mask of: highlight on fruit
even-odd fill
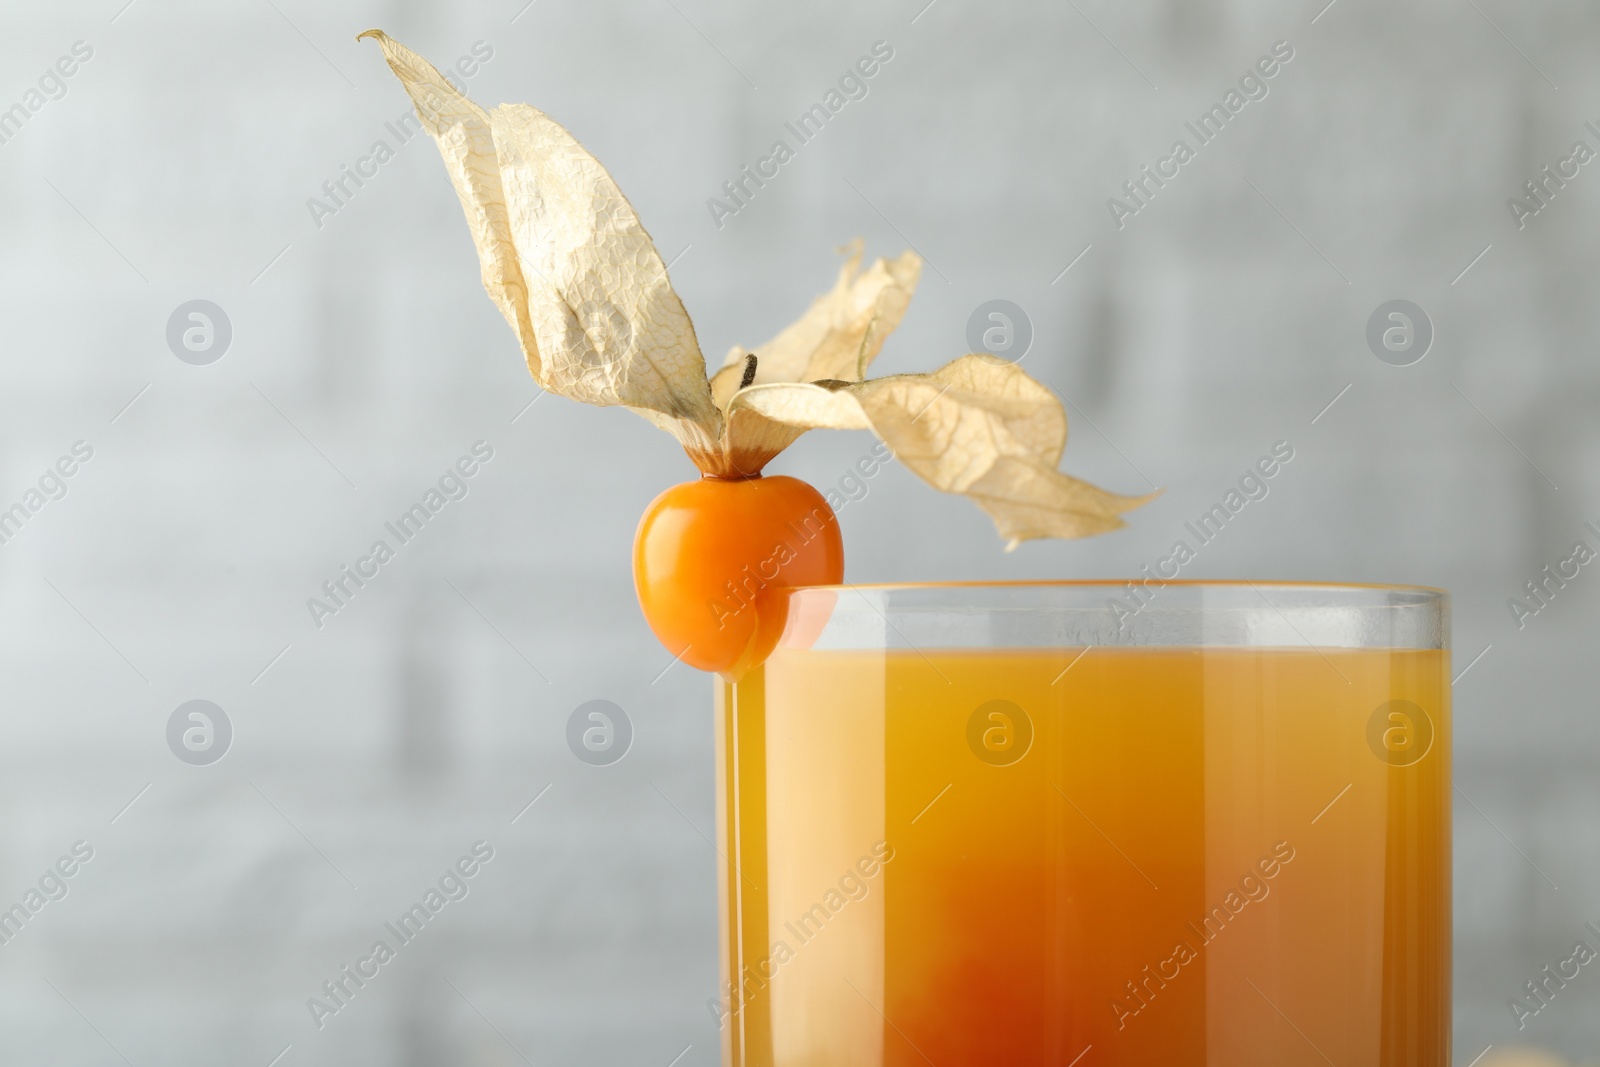
[[[691,322],[652,241],[612,177],[565,128],[526,103],[480,108],[426,61],[379,30],[369,31],[436,142],[461,202],[480,260],[483,285],[514,331],[533,378],[545,390],[583,403],[627,407],[674,437],[706,480],[669,489],[646,512],[635,547],[635,576],[642,606],[654,632],[674,654],[701,669],[731,671],[752,660],[781,620],[762,622],[782,589],[844,580],[837,520],[817,491],[794,479],[762,479],[763,468],[809,429],[866,429],[876,434],[906,468],[939,490],[967,496],[990,516],[1009,548],[1031,538],[1082,538],[1122,527],[1121,515],[1154,497],[1117,495],[1058,471],[1067,436],[1066,412],[1054,393],[1013,364],[983,353],[965,354],[930,373],[867,378],[869,366],[905,313],[921,272],[921,258],[909,251],[862,268],[863,244],[852,241],[834,285],[791,326],[752,350],[737,345],[710,376]],[[809,521],[828,531],[800,543],[793,532]]]

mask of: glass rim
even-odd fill
[[[1050,579],[809,586],[787,589],[788,611],[780,647],[882,649],[1117,646],[1450,649],[1450,591],[1429,586],[1236,579],[1165,579],[1148,576],[1134,579]]]
[[[1116,578],[1068,579],[1023,579],[842,583],[793,587],[794,593],[812,590],[835,591],[880,591],[1034,587],[1038,588],[1081,587],[1123,588],[1130,583],[1141,584],[1147,579],[1135,576]],[[1158,587],[1203,588],[1240,588],[1303,589],[1309,591],[1360,593],[1366,592],[1419,594],[1436,598],[1450,598],[1451,592],[1444,588],[1417,584],[1395,583],[1365,583],[1271,579],[1171,579],[1157,578],[1152,580]]]

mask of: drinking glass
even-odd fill
[[[767,661],[738,680],[717,682],[717,742],[722,988],[712,1001],[729,1067],[963,1067],[967,1065],[1299,1067],[1445,1067],[1450,1058],[1450,697],[1448,594],[1423,587],[1148,581],[1129,583],[1059,582],[817,587],[791,593],[783,639]]]

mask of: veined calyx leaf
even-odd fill
[[[628,201],[603,167],[564,128],[530,105],[505,105],[488,112],[465,97],[423,59],[377,29],[369,31],[414,102],[426,128],[435,137],[462,202],[480,256],[486,288],[518,332],[531,372],[545,390],[590,404],[624,405],[652,413],[671,429],[681,422],[693,440],[721,438],[722,416],[711,398],[703,359],[690,320],[667,277],[667,269]]]
[[[1067,438],[1065,413],[1053,394],[1013,364],[985,354],[968,354],[929,374],[908,374],[857,382],[831,381],[753,386],[737,393],[729,407],[735,418],[744,411],[780,426],[872,430],[889,445],[897,459],[935,488],[969,497],[989,514],[1011,545],[1038,537],[1077,538],[1105,532],[1125,525],[1120,515],[1154,498],[1118,496],[1056,470]]]
[[[724,408],[741,379],[747,354],[758,356],[754,384],[815,381],[820,379],[861,380],[889,334],[899,325],[921,276],[921,258],[909,250],[893,261],[880,259],[861,272],[862,244],[858,239],[844,249],[848,254],[833,289],[817,299],[801,318],[752,353],[736,347],[712,380],[713,395]]]
[[[1012,545],[1029,538],[1091,536],[1124,525],[1120,515],[1152,498],[1115,495],[1057,471],[1068,433],[1065,412],[1053,393],[1012,364],[981,353],[962,356],[931,374],[906,374],[868,380],[867,369],[905,313],[920,276],[921,258],[912,252],[862,268],[861,242],[851,244],[835,284],[792,325],[753,351],[737,346],[710,380],[691,321],[668,278],[667,268],[633,209],[602,165],[564,128],[529,104],[508,104],[488,111],[468,99],[427,62],[377,29],[369,31],[436,141],[465,212],[489,295],[512,326],[533,376],[544,389],[585,403],[628,407],[677,438],[696,465],[707,475],[732,479],[752,477],[808,429],[869,429],[883,439],[910,470],[938,489],[967,496],[987,512]]]

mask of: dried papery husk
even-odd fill
[[[713,396],[724,410],[740,383],[747,354],[757,356],[757,369],[753,384],[814,381],[824,379],[860,381],[886,339],[902,320],[921,275],[922,259],[910,250],[893,260],[878,259],[865,272],[859,268],[864,248],[859,238],[841,250],[847,254],[834,288],[816,299],[804,315],[776,337],[752,351],[735,347],[712,380]]]
[[[729,407],[736,417],[748,411],[770,422],[792,427],[872,430],[912,472],[942,491],[965,495],[987,512],[1010,545],[1034,538],[1076,538],[1106,532],[1124,525],[1121,514],[1147,502],[1156,494],[1134,497],[1116,495],[1056,470],[1068,434],[1065,413],[1057,397],[1013,364],[985,354],[968,354],[929,374],[898,375],[859,382],[832,381],[754,386],[737,394]]]
[[[755,350],[736,347],[710,379],[694,330],[653,241],[605,168],[563,127],[530,105],[514,104],[487,110],[469,100],[425,60],[378,30],[369,30],[435,140],[463,207],[480,258],[484,286],[515,332],[533,377],[547,391],[589,404],[626,406],[675,437],[702,473],[731,480],[754,476],[809,429],[867,429],[877,434],[912,472],[940,490],[967,496],[988,513],[1011,546],[1031,538],[1088,536],[1123,526],[1122,514],[1154,496],[1119,496],[1057,471],[1068,432],[1060,399],[1013,364],[985,354],[964,355],[934,372],[866,379],[866,371],[904,315],[921,275],[922,260],[913,251],[863,267],[860,240],[849,245],[835,284],[792,325]]]
[[[712,400],[704,362],[689,318],[668,279],[666,266],[624,195],[601,165],[564,128],[530,105],[504,105],[488,112],[465,97],[422,58],[381,32],[368,30],[414,101],[425,128],[435,137],[461,199],[482,261],[485,285],[518,330],[530,371],[544,390],[592,405],[623,405],[642,411],[694,450],[715,451],[723,430],[722,414]]]

